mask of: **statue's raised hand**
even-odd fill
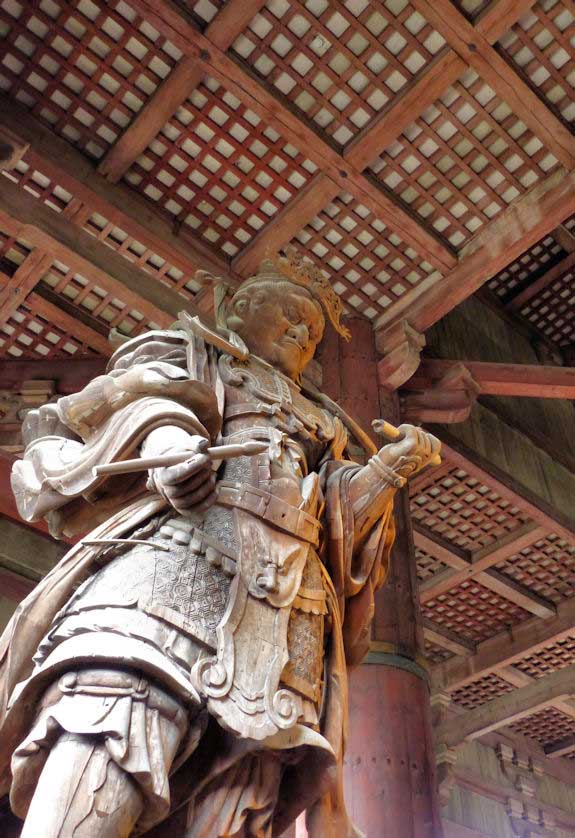
[[[419,471],[437,459],[441,448],[441,443],[436,437],[418,427],[408,424],[401,424],[397,430],[402,434],[399,439],[382,447],[379,452],[378,459],[396,474],[404,478],[408,478]]]
[[[205,452],[209,444],[208,440],[200,436],[189,436],[184,447],[181,444],[163,452],[168,453],[179,451],[189,452],[189,457],[184,461],[175,465],[150,469],[150,486],[162,495],[178,512],[183,513],[190,511],[203,511],[213,504],[216,498],[216,476],[212,466],[212,460]]]

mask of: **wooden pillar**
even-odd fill
[[[436,791],[434,754],[431,727],[429,690],[423,658],[423,633],[417,595],[414,547],[410,523],[408,494],[405,490],[397,495],[396,512],[397,535],[388,582],[377,595],[373,634],[376,650],[369,655],[374,662],[364,664],[351,673],[349,733],[345,765],[346,797],[350,815],[358,828],[369,838],[440,838],[442,834]],[[356,318],[349,323],[353,336],[351,345],[329,338],[320,355],[323,370],[325,391],[368,430],[372,418],[382,416],[393,422],[399,421],[397,396],[378,398],[374,337],[370,323]]]

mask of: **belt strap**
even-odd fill
[[[319,542],[320,523],[316,518],[267,492],[255,487],[234,483],[227,483],[222,481],[219,485],[217,503],[223,506],[235,507],[245,511],[268,522],[279,529],[297,538],[316,546]]]

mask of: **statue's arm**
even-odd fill
[[[428,465],[439,452],[441,445],[437,438],[419,428],[409,425],[403,425],[399,428],[403,437],[398,441],[384,446],[351,478],[349,493],[354,515],[354,539],[356,544],[361,542],[384,513],[398,488],[402,487],[410,477]]]

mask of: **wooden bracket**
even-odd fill
[[[4,126],[0,124],[0,171],[14,169],[29,148],[29,144],[22,142],[14,133]]]
[[[410,326],[407,320],[401,320],[387,330],[376,332],[376,347],[379,353],[383,356],[378,363],[378,378],[380,386],[389,391],[396,390],[412,376],[419,366],[421,352],[425,344],[425,337]]]
[[[543,774],[543,768],[531,758],[523,755],[513,748],[500,742],[495,750],[502,770],[517,793],[517,797],[511,794],[506,803],[506,811],[514,834],[522,838],[552,838],[556,835],[552,816],[538,805],[537,794],[539,781]]]
[[[445,806],[449,801],[450,794],[456,778],[455,769],[457,758],[456,750],[444,744],[439,744],[436,748],[436,766],[437,786],[439,802],[440,806]]]
[[[432,386],[425,390],[405,391],[400,397],[402,417],[406,422],[421,423],[425,422],[448,424],[466,421],[481,389],[463,363],[456,363],[446,371],[442,377],[434,382]]]

